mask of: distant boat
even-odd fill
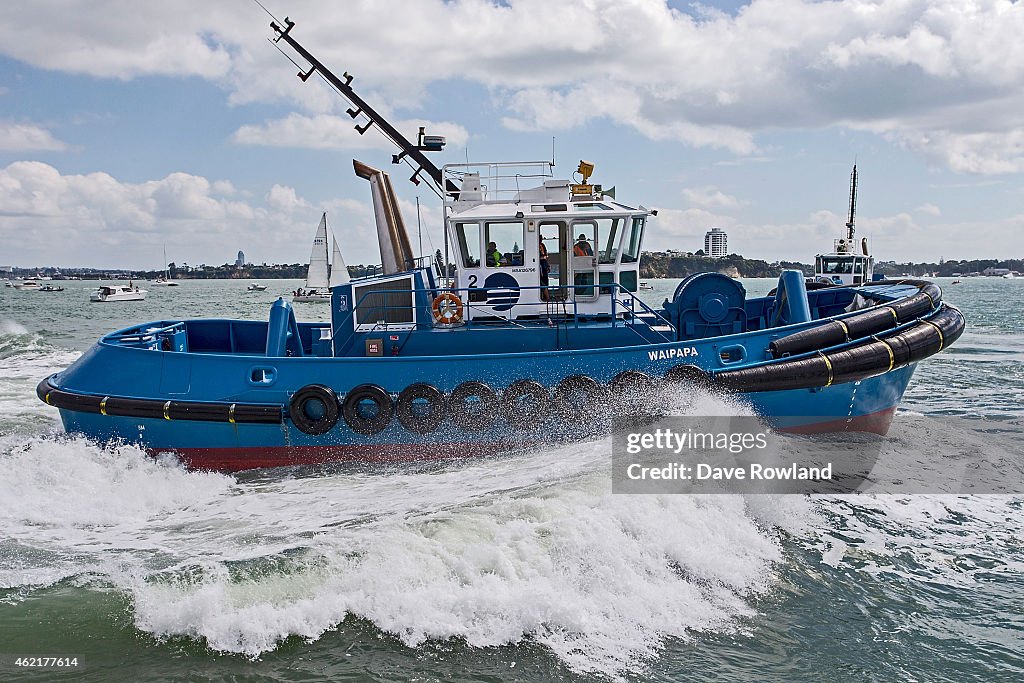
[[[641,281],[639,285],[639,289],[644,290],[654,290],[653,286],[648,283],[649,282],[645,282]]]
[[[814,282],[830,282],[836,285],[857,286],[869,283],[875,279],[873,273],[874,259],[869,250],[867,238],[861,238],[859,246],[855,238],[855,218],[857,191],[857,168],[854,164],[851,176],[848,220],[845,225],[846,229],[841,238],[834,241],[833,252],[826,254],[818,254],[815,259],[815,267]],[[913,277],[905,273],[902,277]]]
[[[89,297],[92,302],[140,301],[145,299],[147,291],[131,285],[127,286],[121,285],[107,285],[101,286]]]
[[[165,274],[163,278],[159,278],[151,282],[152,285],[161,286],[179,286],[179,283],[170,279],[169,273],[168,262],[166,256],[166,249],[164,246],[163,253],[165,268]]]
[[[1013,279],[1017,277],[1015,273],[1011,272],[1007,273],[1002,276],[1005,279]]]
[[[330,288],[349,282],[350,278],[336,239],[332,237],[332,254],[329,262],[327,247],[327,233],[326,212],[324,212],[314,238],[306,280],[305,287],[297,290],[293,293],[293,302],[329,302],[331,298]],[[330,277],[327,276],[330,268]]]
[[[37,290],[41,287],[38,282],[34,280],[27,280],[20,283],[14,285],[15,288],[21,290]]]
[[[256,283],[255,282],[248,285],[247,291],[254,292],[259,292],[267,290],[267,286],[262,284]]]
[[[65,288],[61,286],[45,285],[41,287],[36,291],[45,292],[61,292],[65,291]]]

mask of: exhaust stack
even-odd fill
[[[393,187],[388,174],[365,164],[357,160],[353,160],[354,169],[357,176],[368,180],[370,184],[383,271],[385,275],[406,271],[414,267],[415,261],[408,235]]]

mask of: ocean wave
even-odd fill
[[[258,657],[292,635],[315,640],[351,616],[362,617],[412,648],[429,641],[457,639],[477,648],[529,641],[542,644],[570,668],[614,677],[655,657],[667,638],[688,638],[695,632],[733,629],[736,617],[755,614],[750,600],[771,590],[782,554],[780,532],[798,533],[815,513],[804,499],[730,496],[612,496],[607,475],[610,438],[481,462],[454,463],[439,470],[407,473],[339,472],[328,476],[244,479],[189,471],[148,458],[133,445],[104,449],[79,438],[37,438],[21,445],[0,442],[7,477],[0,485],[0,522],[20,547],[60,556],[45,562],[0,567],[7,584],[46,585],[69,574],[68,563],[130,597],[136,628],[157,638],[201,638],[212,650]]]

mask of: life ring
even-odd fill
[[[502,400],[501,405],[502,413],[509,424],[513,427],[519,429],[534,427],[539,427],[545,417],[550,405],[550,397],[548,389],[536,381],[524,379],[515,382],[502,392]]]
[[[637,370],[630,369],[622,372],[617,375],[609,382],[608,387],[617,404],[618,410],[629,415],[642,415],[651,412],[655,396],[654,391],[656,387],[654,379],[645,373]]]
[[[314,384],[302,387],[292,396],[289,402],[289,416],[297,428],[304,433],[312,435],[319,435],[328,432],[336,425],[339,415],[339,406],[337,396],[332,389],[323,385]]]
[[[384,430],[391,421],[394,413],[394,406],[390,395],[380,386],[372,384],[364,384],[356,387],[346,394],[342,408],[342,413],[346,423],[355,432],[366,435],[374,435]],[[365,402],[373,403],[372,414],[366,414],[363,409]]]
[[[467,431],[479,431],[488,427],[494,422],[497,416],[498,404],[497,396],[494,390],[485,383],[477,381],[467,381],[457,386],[452,392],[448,400],[449,413],[452,421],[456,426]]]
[[[438,388],[426,383],[415,383],[408,386],[400,392],[395,405],[395,412],[399,421],[408,431],[420,434],[426,434],[434,432],[444,419],[446,414],[444,394]],[[424,410],[417,410],[423,406]]]
[[[436,323],[448,325],[455,325],[461,322],[464,310],[462,301],[459,296],[452,292],[443,292],[434,298],[432,305],[432,313]]]
[[[569,376],[560,381],[554,390],[554,401],[558,410],[566,420],[576,420],[587,416],[588,412],[592,413],[596,412],[601,402],[606,396],[604,388],[593,378],[578,374]]]

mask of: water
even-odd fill
[[[57,295],[0,288],[0,649],[0,680],[361,680],[406,681],[746,680],[919,681],[1020,680],[1024,668],[1024,496],[876,495],[809,498],[794,496],[611,496],[608,440],[553,448],[491,460],[369,471],[333,468],[224,475],[181,471],[173,463],[152,461],[131,445],[112,451],[60,434],[56,413],[33,395],[38,379],[65,366],[106,330],[165,317],[264,317],[275,297],[292,290],[299,282],[269,281],[266,293],[246,293],[247,282],[185,281],[180,288],[152,288],[145,303],[89,304],[86,282]],[[907,459],[948,452],[951,464],[989,457],[1014,465],[1024,431],[1024,325],[1021,321],[1024,280],[978,279],[944,287],[945,298],[965,310],[970,325],[955,347],[919,367],[886,444],[891,457]],[[78,655],[82,668],[74,672],[28,671],[10,666],[10,655]],[[646,298],[654,304],[672,292],[677,281],[655,281]],[[326,319],[326,305],[297,305],[302,319]],[[698,409],[711,412],[737,409],[709,396],[698,400]],[[773,285],[769,280],[746,280],[747,291],[763,293]]]

